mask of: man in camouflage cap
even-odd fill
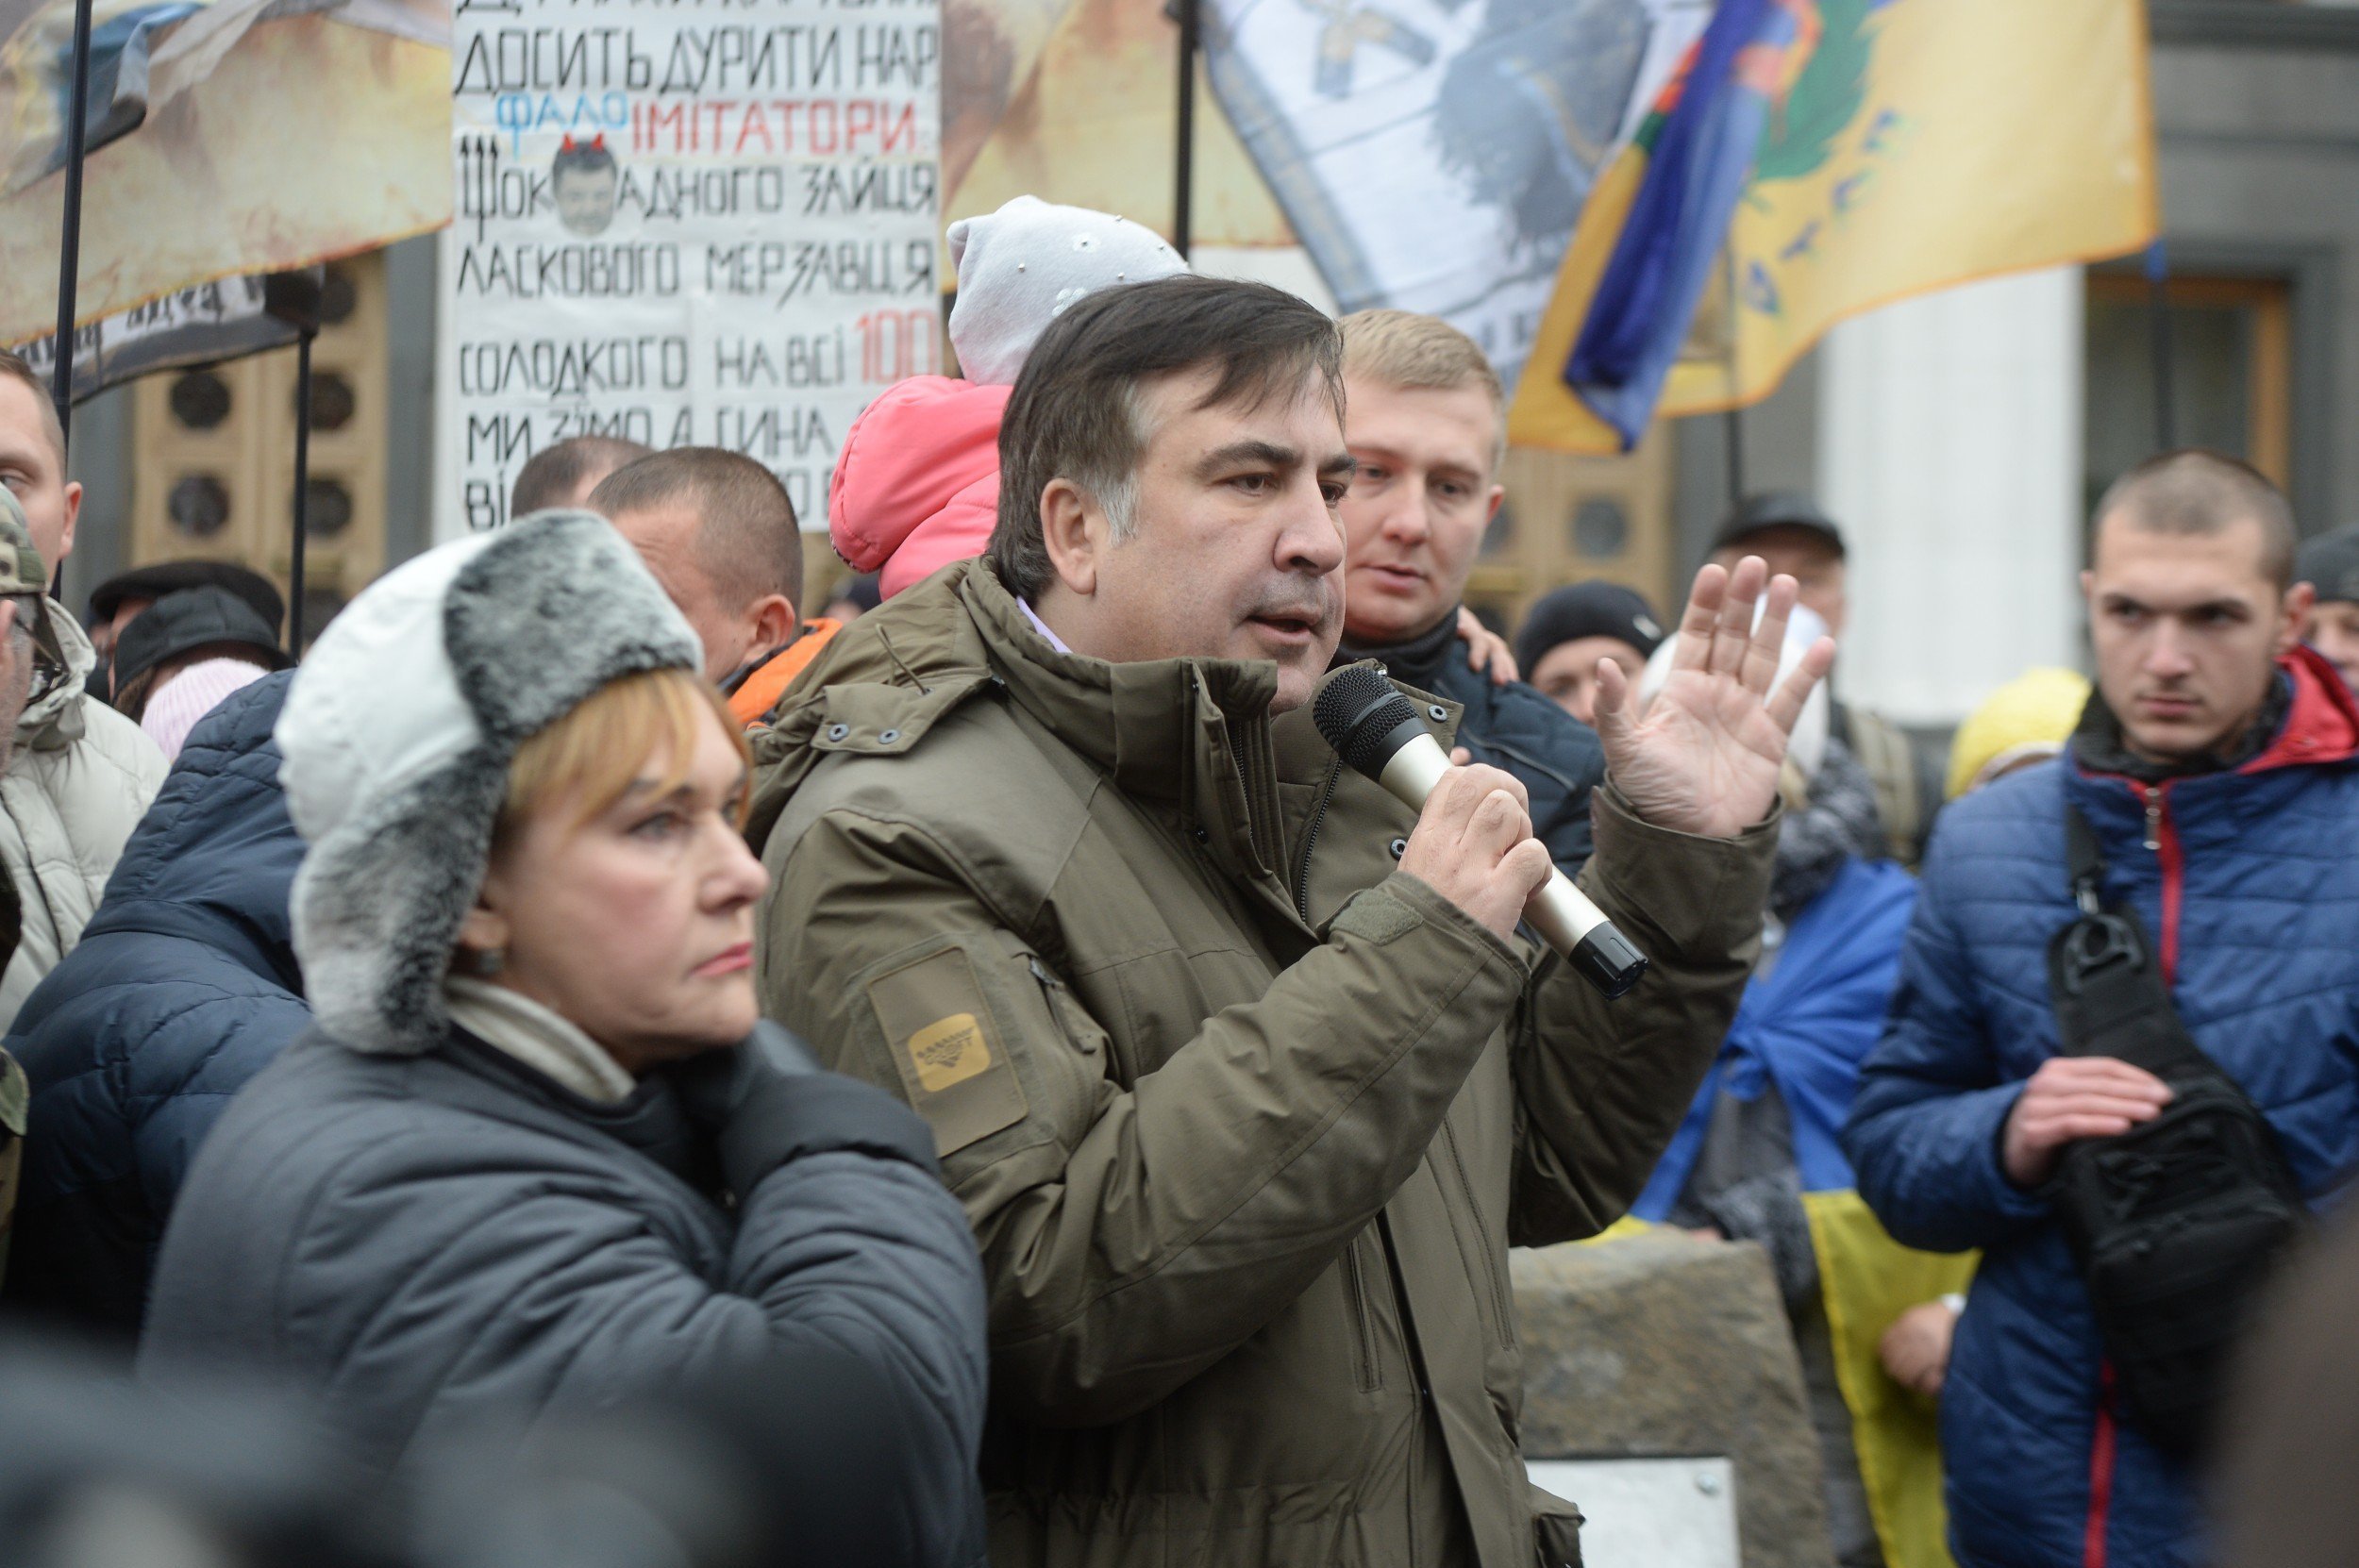
[[[7,1029],[28,993],[80,938],[126,841],[167,771],[159,751],[136,725],[84,693],[96,656],[81,627],[47,594],[51,578],[23,506],[13,492],[0,487],[0,857],[8,875],[0,877],[0,1032]],[[4,1267],[8,1220],[15,1201],[28,1085],[16,1062],[0,1051],[0,1267]]]
[[[34,648],[23,648],[25,658],[16,657],[22,644],[32,642],[50,659],[62,661],[63,656],[43,609],[49,584],[49,573],[32,539],[21,507],[12,494],[0,492],[0,641],[7,642],[6,662],[0,664],[0,717],[9,720],[10,736],[0,742],[0,766],[4,766],[14,749],[13,722],[29,695],[34,661]]]
[[[0,970],[0,1033],[6,1030],[33,987],[78,941],[125,842],[161,782],[167,768],[159,749],[131,721],[86,694],[84,684],[97,659],[83,628],[47,592],[50,577],[24,509],[12,492],[0,488],[0,862],[6,862],[16,918],[0,909],[15,946]]]

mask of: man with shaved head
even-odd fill
[[[833,621],[802,622],[797,609],[803,589],[802,543],[792,501],[775,475],[752,458],[712,447],[680,447],[641,458],[616,470],[589,496],[590,509],[607,517],[634,545],[699,636],[706,649],[706,674],[729,698],[733,714],[751,725],[770,711],[838,628]]]
[[[2076,811],[2095,846],[2100,906],[2131,910],[2144,926],[2151,967],[2197,1047],[2238,1085],[2269,1123],[2304,1195],[2316,1201],[2359,1163],[2359,700],[2321,657],[2298,643],[2313,591],[2292,581],[2296,533],[2284,495],[2249,465],[2214,454],[2182,451],[2149,459],[2116,481],[2098,505],[2084,589],[2098,684],[2065,756],[2003,778],[1949,807],[1933,833],[1893,1011],[1845,1129],[1861,1193],[1900,1243],[1940,1252],[1983,1251],[1940,1395],[1952,1544],[1962,1566],[2108,1562],[2116,1568],[2176,1568],[2201,1556],[2193,1474],[2171,1436],[2125,1415],[2089,1293],[2051,1206],[2049,1186],[2068,1145],[2124,1135],[2160,1117],[2178,1093],[2153,1073],[2106,1054],[2065,1054],[2050,995],[2049,942],[2080,915],[2073,888],[2089,857],[2067,853],[2067,823]],[[2112,1333],[2166,1330],[2116,1303]],[[2191,1177],[2215,1181],[2228,1158],[2217,1155]]]

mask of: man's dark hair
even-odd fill
[[[1299,297],[1263,284],[1180,275],[1090,294],[1052,324],[1032,348],[1006,407],[999,436],[1000,482],[996,525],[985,557],[1010,591],[1029,599],[1037,595],[1053,575],[1037,508],[1046,485],[1062,476],[1091,494],[1107,511],[1118,537],[1133,526],[1135,470],[1154,432],[1145,427],[1141,392],[1151,380],[1196,369],[1216,370],[1218,378],[1198,408],[1233,404],[1255,408],[1271,396],[1291,396],[1314,375],[1342,418],[1342,342],[1333,321]]]
[[[651,447],[620,437],[577,436],[534,453],[519,472],[512,489],[510,511],[510,519],[565,503],[586,475],[595,471],[611,472],[651,453]]]
[[[2185,449],[2149,457],[2114,481],[2098,503],[2092,518],[2098,529],[2117,512],[2129,525],[2148,531],[2186,535],[2216,534],[2249,519],[2258,524],[2263,533],[2262,569],[2281,592],[2291,586],[2300,534],[2284,492],[2261,472],[2240,459],[2208,450]]]
[[[694,509],[700,522],[694,547],[696,560],[722,594],[739,608],[773,592],[799,607],[803,583],[803,554],[798,524],[789,494],[771,470],[747,456],[715,447],[678,447],[640,458],[610,474],[590,497],[591,509],[609,518],[678,503]]]

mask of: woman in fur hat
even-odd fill
[[[982,1539],[973,1467],[984,1397],[983,1293],[962,1210],[940,1186],[927,1126],[889,1095],[816,1069],[791,1035],[758,1021],[750,971],[752,912],[765,876],[740,838],[749,759],[739,730],[700,676],[697,640],[619,535],[589,513],[548,513],[427,553],[373,585],[330,626],[295,678],[276,727],[289,808],[309,846],[292,897],[294,943],[319,1026],[246,1087],[197,1157],[165,1236],[141,1355],[147,1374],[261,1368],[317,1389],[331,1422],[388,1469],[585,1408],[775,1376],[782,1357],[852,1363],[893,1416],[876,1483],[901,1506],[878,1511],[861,1561],[979,1564]],[[780,1409],[778,1420],[825,1446],[832,1411]],[[813,1518],[843,1500],[809,1496]]]

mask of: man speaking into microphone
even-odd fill
[[[1337,756],[1311,711],[1342,626],[1340,498],[1348,478],[1336,328],[1312,306],[1262,286],[1184,276],[1101,292],[1071,307],[1034,346],[1005,410],[996,530],[984,559],[948,568],[844,631],[757,745],[754,837],[776,878],[758,943],[764,1003],[834,1066],[899,1093],[926,1118],[986,1263],[994,1366],[992,1416],[981,1452],[994,1565],[1530,1565],[1569,1555],[1569,1511],[1527,1489],[1515,1432],[1521,1389],[1506,1251],[1594,1234],[1625,1210],[1687,1109],[1748,976],[1773,856],[1775,787],[1789,727],[1832,646],[1771,692],[1792,581],[1765,585],[1759,561],[1699,575],[1680,631],[1679,669],[1640,721],[1615,671],[1604,676],[1598,725],[1609,762],[1582,889],[1648,965],[1617,1001],[1518,926],[1552,869],[1513,777],[1486,767],[1442,768],[1414,810]],[[1449,709],[1405,692],[1447,744]]]

